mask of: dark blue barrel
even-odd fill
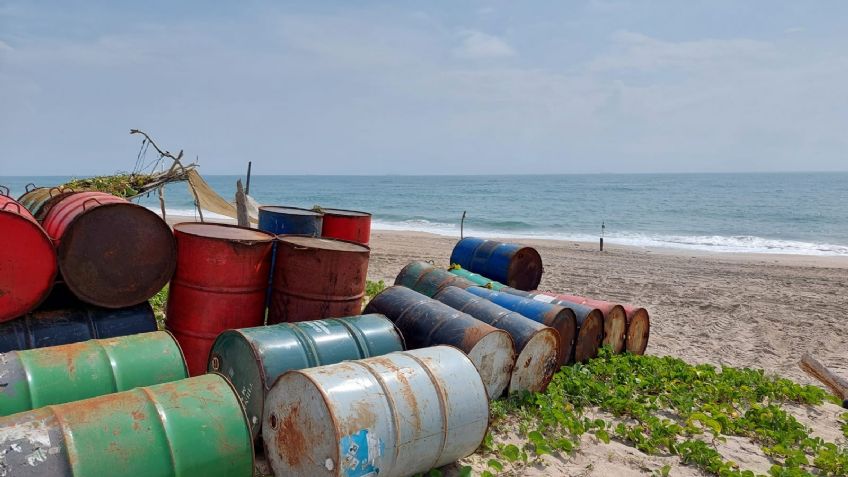
[[[509,392],[527,391],[534,392],[544,391],[558,367],[566,362],[560,355],[561,349],[559,336],[555,329],[536,322],[457,287],[447,286],[435,294],[434,299],[462,312],[466,313],[481,321],[508,332],[512,336],[517,354],[516,364],[510,382]]]
[[[379,313],[389,318],[401,332],[409,349],[422,348],[439,345],[450,345],[461,349],[474,364],[481,376],[491,399],[499,397],[510,382],[511,374],[515,362],[514,345],[511,336],[506,332],[491,326],[449,306],[402,286],[393,286],[387,288],[373,298],[365,309],[364,313]]]
[[[575,361],[582,362],[596,356],[604,338],[605,317],[602,311],[594,307],[567,300],[563,300],[544,293],[535,292],[527,292],[508,287],[503,287],[502,292],[545,303],[562,306],[571,310],[575,315],[577,327],[575,354]]]
[[[157,326],[153,310],[147,301],[143,303],[122,309],[110,309],[86,306],[79,306],[71,308],[44,310],[37,310],[17,319],[0,324],[0,353],[16,350],[21,350],[54,346],[102,338],[107,338],[156,331]]]
[[[543,269],[541,257],[535,249],[517,244],[499,242],[472,237],[468,237],[459,241],[455,246],[450,258],[451,264],[456,264],[465,269],[491,279],[521,290],[535,290],[540,283]]]
[[[522,315],[532,320],[555,329],[559,333],[561,349],[559,355],[561,363],[565,363],[571,360],[573,356],[575,339],[577,332],[576,318],[572,310],[561,306],[546,303],[502,292],[496,292],[486,288],[474,286],[466,289],[469,293],[486,299],[504,308]]]
[[[323,214],[312,210],[292,207],[276,206],[265,206],[259,207],[258,220],[258,229],[276,234],[321,236]]]

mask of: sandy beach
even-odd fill
[[[609,244],[599,253],[597,244],[546,240],[520,240],[537,248],[543,258],[545,270],[540,288],[644,306],[651,312],[651,334],[647,354],[673,356],[689,362],[757,368],[802,383],[819,385],[798,367],[799,358],[808,351],[838,374],[848,377],[845,354],[848,344],[845,317],[848,301],[845,292],[848,281],[848,258],[787,255],[715,253],[670,249],[637,248]],[[545,456],[542,463],[524,467],[506,475],[546,475],[627,476],[648,475],[669,464],[673,476],[707,476],[694,467],[682,465],[676,455],[650,456],[616,440],[606,445],[587,435],[583,439],[579,450],[570,457]],[[376,230],[372,232],[369,278],[392,284],[398,271],[411,260],[425,260],[446,268],[456,238],[425,233]],[[833,442],[843,441],[838,419],[844,410],[830,403],[819,407],[787,406],[791,413],[817,435]],[[746,468],[765,475],[772,463],[752,441],[733,437],[721,446],[721,454]],[[476,453],[448,469],[447,475],[457,475],[459,466],[470,465],[478,472],[486,469],[486,458]],[[184,219],[168,217],[171,224]],[[523,442],[516,433],[515,443]],[[607,420],[612,416],[598,414]]]

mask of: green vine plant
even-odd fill
[[[828,476],[848,476],[848,447],[816,437],[782,407],[789,403],[816,406],[828,401],[838,405],[838,400],[818,387],[800,385],[786,379],[768,376],[761,370],[688,364],[676,358],[614,354],[605,348],[599,357],[586,363],[561,368],[544,393],[516,395],[492,402],[492,425],[478,453],[487,465],[481,476],[490,477],[507,472],[512,475],[528,464],[540,464],[545,454],[570,454],[579,447],[581,436],[588,433],[604,443],[614,440],[631,445],[647,455],[677,455],[683,464],[697,467],[707,473],[723,477],[755,477],[755,473],[725,459],[717,448],[729,436],[744,437],[757,444],[773,463],[768,475],[773,477]],[[671,469],[667,466],[655,471],[653,475],[667,476]],[[848,416],[847,412],[843,417],[842,430],[848,438]],[[608,420],[588,417],[599,412],[612,417]],[[521,440],[507,442],[506,436],[517,432]]]

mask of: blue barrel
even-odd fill
[[[258,220],[258,229],[275,234],[320,236],[322,230],[323,214],[307,209],[291,207],[277,206],[265,206],[259,207]]]
[[[573,355],[577,327],[576,318],[574,312],[568,308],[514,295],[507,293],[493,291],[489,289],[475,286],[466,288],[469,293],[486,299],[506,309],[520,314],[532,320],[555,329],[560,334],[560,352],[558,358],[560,364],[565,364],[570,361]]]
[[[48,310],[37,310],[17,319],[0,324],[0,353],[16,350],[23,350],[68,344],[95,339],[107,338],[157,331],[157,323],[152,309],[148,302],[143,303],[122,309],[110,309],[88,306]]]
[[[517,244],[499,242],[472,237],[468,237],[459,241],[455,246],[451,255],[450,262],[470,271],[520,290],[533,290],[537,288],[541,280],[543,270],[541,257],[535,249]]]

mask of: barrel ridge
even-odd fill
[[[444,454],[447,443],[447,433],[450,425],[446,402],[447,397],[443,388],[430,368],[421,360],[413,354],[406,352],[402,353],[418,363],[428,376],[432,384],[438,395],[440,412],[442,419],[442,440],[439,452],[434,463],[429,465],[429,468],[434,468],[438,466]],[[481,378],[481,384],[484,390],[484,396],[486,387]],[[468,360],[472,368],[477,368]],[[488,396],[486,400],[488,407]]]

